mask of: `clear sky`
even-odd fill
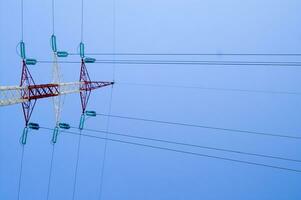
[[[252,131],[301,137],[301,94],[301,67],[259,66],[144,65],[87,64],[92,80],[116,80],[114,88],[103,88],[92,93],[88,108],[104,114],[109,113],[110,97],[112,91],[111,114],[125,116]],[[144,53],[301,53],[301,41],[300,0],[173,0],[84,0],[84,40],[87,52],[122,53],[134,52]],[[102,200],[201,200],[243,200],[297,200],[301,199],[300,183],[301,173],[233,162],[108,141],[102,188]],[[181,126],[98,116],[87,121],[86,128],[105,130],[109,119],[109,131],[113,132],[206,146],[301,160],[300,151],[301,140]],[[0,200],[17,200],[22,147],[19,142],[24,125],[21,105],[0,107]],[[46,200],[52,148],[51,140],[52,132],[48,130],[30,131],[25,148],[20,196],[22,200]],[[19,85],[22,62],[16,52],[16,45],[21,40],[20,23],[20,1],[0,0],[0,85]],[[24,37],[28,56],[41,60],[52,61],[50,38],[52,31],[51,0],[24,0]],[[78,136],[61,133],[55,146],[49,200],[72,199],[77,150]],[[100,200],[100,178],[104,147],[104,140],[83,137],[80,152],[75,198],[79,200]],[[59,49],[75,54],[80,41],[81,0],[55,0],[55,28]],[[301,170],[301,163],[195,148],[114,136],[108,136],[117,139],[204,154]],[[202,60],[223,61],[227,60],[244,61],[301,61],[301,57],[257,56],[116,56],[115,59]],[[53,128],[55,124],[52,99],[44,99],[38,101],[31,120],[44,127]],[[73,94],[66,97],[61,120],[77,127],[81,112],[79,94]],[[52,64],[38,64],[29,68],[36,83],[51,83]],[[80,65],[76,64],[61,64],[64,82],[78,81]],[[202,89],[179,87],[162,87],[162,85],[173,85],[211,88]],[[244,90],[292,92],[290,94],[242,91]],[[103,133],[83,131],[84,134],[105,137]],[[73,55],[64,60],[80,61],[79,55]],[[98,59],[114,59],[110,56],[94,56]],[[240,90],[225,91],[212,88],[227,88]],[[78,129],[71,129],[77,134]]]

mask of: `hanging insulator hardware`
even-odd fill
[[[57,52],[57,46],[56,41],[56,37],[57,36],[53,35],[51,37],[51,45],[53,52]]]
[[[57,141],[57,137],[59,132],[59,128],[57,125],[54,129],[52,138],[52,142],[54,145]]]
[[[29,127],[25,127],[23,131],[23,133],[21,139],[21,144],[24,145],[27,143],[28,128]]]
[[[96,117],[97,113],[94,111],[87,111],[86,110],[85,115],[91,117]]]
[[[34,123],[30,122],[28,125],[29,129],[38,130],[39,130],[40,127],[38,123]]]
[[[25,46],[25,44],[22,40],[20,43],[20,53],[21,57],[23,60],[26,59]]]
[[[51,47],[53,52],[56,53],[57,56],[60,57],[68,57],[69,53],[68,55],[68,52],[64,51],[58,51],[57,46],[57,42],[56,37],[55,35],[51,35]]]
[[[84,124],[86,120],[86,117],[96,117],[97,115],[98,114],[94,111],[85,111],[81,116],[80,121],[79,128],[81,131],[84,127]]]
[[[85,119],[85,114],[82,114],[80,120],[79,128],[81,131],[84,127]]]
[[[57,138],[59,133],[59,129],[66,129],[66,130],[71,128],[71,126],[69,124],[65,123],[59,123],[59,125],[55,127],[53,132],[52,141],[54,144],[57,142]]]
[[[96,59],[94,58],[86,57],[84,60],[85,63],[95,63],[96,61]]]
[[[32,122],[28,123],[28,127],[27,125],[23,130],[23,131],[21,139],[21,144],[24,145],[27,143],[27,138],[29,130],[30,129],[35,130],[39,130],[40,127],[38,123],[33,123]]]
[[[36,65],[37,61],[36,59],[26,59],[25,61],[26,65]]]
[[[84,43],[81,42],[79,46],[80,48],[80,57],[83,58],[85,57],[85,50]]]
[[[19,44],[20,46],[20,55],[23,60],[24,62],[25,60],[25,64],[28,65],[36,65],[37,61],[36,59],[29,58],[27,59],[26,57],[25,44],[22,40]]]
[[[64,51],[58,51],[57,54],[58,57],[68,57],[69,53],[68,55],[68,52]]]
[[[66,130],[71,128],[71,126],[69,124],[65,123],[59,123],[59,127],[62,129],[66,129]]]

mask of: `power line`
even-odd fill
[[[210,87],[194,86],[178,85],[160,84],[142,83],[123,82],[115,82],[115,84],[122,85],[142,86],[153,87],[157,87],[176,88],[190,89],[207,90],[222,91],[237,92],[256,93],[268,94],[293,95],[301,95],[301,92],[293,92],[279,91],[261,90],[240,89],[236,88],[228,88]]]
[[[109,132],[110,122],[111,118],[109,117],[108,117],[106,126],[105,141],[105,145],[103,154],[103,158],[101,167],[100,178],[99,199],[101,200],[102,199],[102,195],[104,178],[105,163],[107,154],[107,149],[108,143],[107,145],[108,140],[107,140]],[[116,4],[115,6],[116,1],[114,0],[113,1],[113,50],[115,53],[116,47],[116,25]],[[111,115],[112,106],[112,102],[113,96],[114,85],[112,85],[111,90],[109,104],[109,110],[108,115]],[[116,70],[116,66],[114,63],[113,68],[113,81],[115,84],[115,76]],[[113,60],[115,61],[115,56],[113,56]]]
[[[200,145],[186,143],[173,141],[166,140],[160,139],[150,138],[148,137],[136,136],[128,134],[124,134],[120,133],[103,131],[91,129],[83,129],[90,132],[105,133],[107,133],[111,135],[115,135],[120,136],[137,139],[139,139],[157,142],[165,143],[170,144],[196,148],[212,150],[230,153],[240,154],[244,155],[253,156],[259,157],[266,158],[281,160],[295,162],[301,162],[301,160],[288,158],[277,156],[266,155],[264,154],[252,153],[241,151],[228,149],[222,148],[212,147]],[[76,127],[72,127],[72,128],[77,129]]]
[[[75,199],[76,185],[77,183],[78,169],[80,154],[81,145],[82,135],[82,130],[80,130],[77,146],[76,162],[75,169],[74,180],[73,185],[72,198],[73,200]],[[81,0],[81,44],[83,44],[84,26],[84,0]],[[83,61],[77,63],[81,63],[81,65],[83,65]],[[81,56],[83,59],[82,55]]]
[[[79,135],[77,147],[76,161],[75,172],[73,186],[72,199],[74,200],[75,198],[76,186],[77,182],[78,168],[79,163],[80,151],[82,136],[82,131],[81,129],[79,134],[76,135]]]
[[[231,66],[260,66],[289,67],[297,67],[301,66],[301,62],[258,62],[238,61],[197,61],[189,60],[183,61],[175,60],[177,61],[167,60],[118,60],[114,61],[108,60],[97,60],[96,63],[109,64],[113,63],[121,65],[122,64],[129,65],[127,64],[131,64],[138,65],[136,64],[145,65],[204,65]]]
[[[21,0],[21,41],[25,40],[24,39],[24,0]]]
[[[50,199],[49,198],[51,185],[52,174],[53,172],[54,152],[55,154],[55,145],[53,142],[52,146],[50,162],[49,174],[48,176],[47,193],[46,200]],[[52,22],[52,34],[54,37],[55,33],[55,0],[52,0],[51,2],[51,6]],[[54,56],[54,61],[52,61],[52,64],[56,64],[57,61],[56,56],[55,54]]]
[[[127,144],[144,147],[161,150],[163,150],[180,153],[184,154],[197,156],[202,157],[210,158],[214,159],[227,161],[251,165],[264,167],[294,172],[301,173],[301,170],[277,166],[248,161],[246,161],[235,159],[217,156],[213,156],[211,155],[198,153],[187,151],[175,149],[164,147],[151,145],[134,142],[126,141],[118,139],[99,137],[101,136],[94,136],[86,134],[82,134],[82,136],[96,139],[107,140],[114,142],[120,143]],[[78,133],[69,131],[62,131],[62,133],[65,133],[73,135],[78,135]],[[54,129],[44,127],[40,127],[48,130],[52,130]]]
[[[156,59],[152,60],[141,60],[143,59],[136,60],[122,59],[118,60],[106,59],[99,59],[94,63],[100,63],[105,62],[112,63],[116,62],[117,63],[138,63],[143,64],[154,63],[171,64],[169,63],[190,64],[194,64],[192,63],[199,64],[208,64],[206,63],[213,64],[243,64],[272,65],[284,65],[300,66],[301,62],[297,61],[293,62],[281,61],[236,61],[238,60],[230,61],[224,61],[204,60],[160,60]],[[45,60],[39,60],[36,62],[41,63],[50,63],[53,61]],[[82,63],[79,61],[61,61],[59,62],[66,63]]]
[[[83,42],[83,39],[84,35],[83,37],[84,32],[83,34],[84,30],[84,0],[81,0],[81,42]]]
[[[199,65],[200,66],[226,66],[231,67],[237,66],[235,67],[250,66],[255,66],[276,67],[299,67],[301,66],[301,62],[264,62],[242,61],[204,61],[198,60],[200,61],[190,60],[183,61],[177,60],[124,60],[98,60],[94,62],[96,63],[103,64],[108,64],[129,65],[163,65],[185,65],[189,66],[190,65],[195,66]],[[58,61],[58,63],[63,63],[67,64],[80,63],[79,61]],[[39,60],[38,63],[45,64],[53,62],[51,61],[43,60]]]
[[[109,108],[107,120],[105,135],[105,139],[106,138],[104,142],[105,142],[104,147],[102,163],[101,167],[100,178],[100,184],[99,195],[99,199],[102,199],[102,192],[103,188],[104,174],[105,165],[107,153],[107,149],[108,143],[107,145],[108,140],[107,139],[109,132],[110,123],[111,117],[110,118],[112,107],[113,93],[114,89],[114,85],[112,85],[111,90],[109,102]],[[116,68],[114,64],[113,69],[113,83],[115,80],[115,76]]]
[[[117,115],[111,115],[111,117],[116,118],[124,119],[141,121],[148,122],[164,124],[171,125],[183,126],[190,127],[206,129],[216,130],[220,131],[233,132],[246,134],[257,135],[274,137],[278,137],[283,138],[300,140],[301,138],[301,137],[297,136],[281,134],[268,133],[264,132],[251,131],[239,129],[234,129],[218,127],[209,126],[193,124],[183,123],[179,122],[175,122],[159,120],[150,119],[133,117]],[[105,114],[96,114],[99,116],[108,116]]]
[[[52,145],[52,150],[51,157],[50,166],[48,179],[47,192],[47,197],[46,199],[48,200],[49,198],[50,192],[51,182],[53,167],[54,156],[55,148],[53,143]]]
[[[146,64],[151,63],[149,64],[156,63],[168,64],[172,63],[187,64],[193,63],[198,64],[208,64],[206,63],[213,64],[245,64],[262,65],[266,65],[264,64],[271,65],[281,65],[286,66],[284,65],[289,65],[296,66],[294,65],[300,66],[301,62],[293,62],[277,61],[279,62],[271,61],[264,61],[260,62],[256,61],[222,61],[202,60],[141,60],[143,59],[137,60],[127,60],[129,59],[117,60],[99,59],[94,63],[103,63],[101,62],[108,63],[129,63]],[[57,62],[64,63],[82,63],[79,61],[59,61]],[[37,60],[38,63],[51,63],[54,61],[44,60]]]
[[[17,196],[18,200],[20,199],[21,188],[22,180],[23,169],[24,155],[25,148],[24,144],[21,144],[22,147],[21,154],[20,169],[18,181],[18,187]],[[21,24],[21,42],[23,42],[24,38],[24,0],[21,0],[21,6],[20,4],[21,9],[20,10],[21,14],[20,18]]]
[[[20,171],[18,181],[18,190],[17,197],[18,195],[18,200],[20,199],[21,188],[22,178],[23,169],[24,155],[25,147],[22,143],[21,159],[20,166]]]
[[[54,36],[55,33],[55,0],[52,0],[52,30]]]
[[[119,56],[274,56],[272,57],[277,56],[283,57],[288,56],[297,56],[295,57],[301,56],[301,54],[295,53],[250,53],[135,53],[131,52],[127,53],[123,53],[119,52],[115,53],[105,53],[107,52],[99,53],[93,53],[89,52],[91,53],[87,53],[87,55],[91,55],[110,56],[114,56],[112,55]],[[70,55],[78,55],[78,53],[70,53]]]
[[[119,63],[130,64],[179,64],[183,64],[194,65],[192,64],[201,65],[251,65],[274,66],[272,65],[279,66],[301,66],[301,62],[292,62],[276,61],[278,62],[272,61],[259,61],[261,62],[255,61],[222,61],[202,60],[141,60],[143,59],[135,60],[131,60],[127,59],[117,60],[99,59],[94,63],[114,63],[121,64]],[[60,61],[58,62],[65,63],[80,63],[80,61]],[[36,61],[39,63],[50,63],[53,61],[41,60]]]
[[[108,143],[107,145],[108,140],[106,139],[105,139],[104,144],[105,142],[104,147],[103,156],[101,168],[100,177],[100,190],[99,194],[100,200],[102,197],[102,190],[103,186],[104,172],[106,159],[107,153],[107,149]],[[112,85],[111,93],[110,96],[109,105],[109,109],[107,121],[105,134],[105,138],[106,138],[107,138],[109,133],[110,119],[110,115],[112,106],[113,90],[114,86]]]

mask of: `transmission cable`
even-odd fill
[[[21,188],[22,178],[23,170],[24,154],[25,148],[23,144],[21,144],[22,146],[21,154],[20,169],[18,181],[18,192],[17,194],[18,200],[20,199]]]
[[[110,123],[111,117],[112,103],[113,99],[114,83],[111,88],[109,103],[109,109],[107,117],[107,121],[105,135],[104,147],[103,156],[101,167],[100,180],[100,184],[99,199],[101,200],[102,198],[102,194],[104,178],[105,163],[106,161],[108,141],[107,139],[109,132]],[[113,83],[115,80],[116,67],[114,64],[113,67]]]
[[[23,167],[24,158],[25,150],[25,145],[20,142],[22,150],[21,149],[21,154],[20,169],[18,181],[18,187],[17,196],[18,200],[20,199],[21,187],[22,183]],[[21,14],[21,20],[20,18],[21,24],[21,42],[23,42],[24,38],[24,0],[21,0],[20,10]]]
[[[204,60],[206,61],[194,60],[118,60],[114,61],[110,60],[97,60],[96,63],[108,64],[113,63],[121,65],[127,65],[131,64],[138,65],[208,65],[213,66],[211,65],[224,66],[256,66],[277,67],[299,67],[301,66],[301,62],[269,62],[265,61],[261,62],[247,61],[210,61]]]
[[[83,134],[82,135],[82,130],[80,130],[78,135],[78,140],[77,149],[76,156],[75,171],[73,186],[72,197],[73,200],[75,199],[76,186],[77,182],[78,170],[79,160],[80,156],[81,142]],[[61,132],[63,132],[62,130]]]
[[[229,88],[211,87],[195,86],[181,85],[161,84],[144,83],[124,82],[115,82],[115,84],[122,85],[137,86],[156,87],[174,88],[189,89],[205,90],[222,91],[232,92],[251,93],[271,94],[288,95],[301,95],[301,92],[291,92],[283,91],[263,90],[257,90],[247,89]]]
[[[132,53],[134,52],[124,53],[119,52],[117,53],[107,53],[105,52],[101,53],[93,52],[95,53],[89,52],[91,53],[87,53],[87,55],[91,55],[110,56],[114,56],[112,55],[119,56],[253,56],[268,56],[291,57],[296,57],[301,56],[301,54],[295,53]],[[78,53],[70,53],[70,55],[78,55]]]
[[[212,150],[230,153],[240,154],[249,156],[253,156],[265,158],[274,159],[280,160],[293,162],[297,162],[301,163],[301,160],[297,159],[288,158],[277,156],[268,155],[256,153],[252,153],[236,150],[234,150],[222,148],[213,147],[187,143],[172,141],[160,139],[145,137],[132,135],[130,134],[126,134],[114,132],[110,132],[92,129],[86,129],[88,128],[82,130],[84,130],[90,132],[103,133],[107,133],[110,135],[115,135],[130,138],[145,140],[150,141],[165,143],[170,144],[183,146],[196,148]],[[76,129],[78,128],[72,126],[71,128]]]
[[[96,60],[95,63],[104,64],[109,64],[128,65],[132,64],[133,65],[152,65],[156,66],[173,65],[199,66],[214,66],[235,67],[249,67],[253,66],[253,67],[257,66],[266,67],[281,67],[294,68],[298,68],[301,66],[301,62],[272,62],[264,61],[260,62],[250,61],[220,61],[200,60]],[[58,63],[72,64],[76,63],[80,63],[80,61],[59,61]],[[43,64],[47,64],[52,62],[53,61],[43,60],[39,60],[36,62]]]
[[[55,150],[55,143],[50,144],[52,145],[51,151],[50,162],[49,173],[48,177],[47,192],[46,200],[49,200],[51,185],[53,170],[53,166]],[[51,15],[52,33],[53,37],[55,34],[55,0],[51,0]],[[58,62],[56,55],[56,53],[54,53],[54,60],[52,62],[53,65],[57,64]],[[54,99],[53,101],[55,101]]]
[[[107,155],[108,141],[107,139],[110,132],[109,131],[110,124],[111,118],[110,116],[112,111],[112,107],[113,95],[115,81],[116,67],[116,66],[113,62],[113,81],[114,83],[111,88],[109,103],[109,107],[108,116],[107,120],[105,137],[104,146],[103,156],[101,168],[100,177],[100,178],[99,199],[101,200],[103,195],[103,188],[105,164]],[[116,50],[116,0],[113,0],[113,52],[117,51]],[[113,57],[114,63],[116,59],[115,55],[114,54]]]
[[[283,134],[278,134],[262,132],[253,131],[238,129],[234,129],[218,127],[202,125],[192,124],[177,122],[167,121],[150,119],[134,117],[125,116],[117,115],[111,115],[111,117],[116,118],[124,119],[141,121],[155,123],[171,125],[191,127],[198,128],[215,130],[222,131],[239,133],[255,135],[267,136],[274,137],[278,137],[283,138],[300,140],[301,138],[300,136],[289,135]],[[99,116],[103,116],[107,117],[107,114],[96,114]]]
[[[81,143],[82,137],[82,130],[80,130],[79,138],[78,139],[77,150],[76,159],[75,170],[73,186],[72,199],[73,200],[75,199],[76,185],[77,184],[78,168],[80,156]],[[81,43],[83,43],[84,33],[84,0],[81,0]],[[82,60],[81,62],[78,63],[82,63]]]
[[[54,158],[55,146],[56,145],[52,144],[51,158],[50,162],[50,166],[48,179],[47,192],[47,197],[46,199],[48,200],[49,199],[51,184],[52,175],[53,171],[53,164]]]
[[[294,172],[301,173],[301,170],[297,169],[283,167],[274,165],[270,165],[266,164],[242,160],[229,158],[219,156],[215,156],[206,154],[196,153],[194,152],[181,150],[170,148],[159,146],[145,144],[118,139],[108,138],[97,136],[90,135],[86,134],[82,134],[82,136],[97,139],[103,140],[107,140],[118,143],[129,144],[131,145],[145,147],[160,150],[162,150],[174,152],[191,155],[202,157],[210,158],[214,159],[227,161],[245,164],[270,168],[281,170]],[[73,135],[78,135],[78,133],[70,131],[62,131],[62,133],[65,133]],[[45,127],[41,127],[42,129],[53,130],[53,129]]]

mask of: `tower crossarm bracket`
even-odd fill
[[[110,82],[94,81],[84,81],[83,83],[82,81],[81,88],[79,89],[83,90],[88,91],[94,90],[99,88],[104,87],[111,85],[115,84],[113,83],[115,82]]]
[[[15,86],[0,86],[0,106],[10,105],[15,104],[22,103],[27,101],[29,100],[23,99],[21,97],[21,91],[26,88],[25,87]]]
[[[97,89],[103,87],[108,86],[113,84],[113,82],[95,81],[87,81],[83,82],[76,82],[60,83],[44,84],[24,86],[0,86],[0,106],[5,106],[15,104],[17,104],[39,99],[46,98],[74,93],[79,93],[82,91],[89,91]]]
[[[57,84],[43,84],[39,85],[31,85],[27,87],[28,88],[23,91],[25,91],[23,96],[21,97],[24,99],[32,100],[37,99],[45,98],[50,97],[57,96],[60,94],[59,91],[59,85]]]

